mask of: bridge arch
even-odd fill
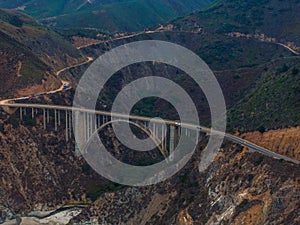
[[[115,120],[112,120],[105,123],[100,126],[89,138],[85,145],[84,144],[83,152],[87,152],[87,148],[90,144],[93,138],[96,135],[107,126],[112,125],[110,124],[121,122],[128,123],[138,128],[143,131],[146,135],[148,135],[151,139],[156,145],[159,150],[164,157],[167,158],[168,156],[167,150],[161,147],[161,142],[159,139],[159,138],[152,134],[152,132],[147,129],[143,126],[135,122],[127,120],[119,119]]]

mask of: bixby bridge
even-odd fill
[[[19,112],[20,120],[23,120],[25,116],[34,119],[37,115],[41,115],[43,127],[46,129],[50,126],[56,131],[62,126],[65,131],[66,141],[69,141],[72,136],[73,132],[72,126],[74,121],[74,115],[79,124],[78,129],[75,129],[76,135],[84,143],[77,143],[79,148],[83,150],[78,154],[84,154],[84,146],[88,143],[91,138],[105,127],[114,123],[123,122],[128,122],[142,131],[149,136],[156,145],[164,157],[167,157],[174,151],[179,139],[180,135],[184,135],[187,137],[193,136],[197,143],[201,132],[207,135],[220,135],[220,132],[202,126],[170,120],[161,120],[161,119],[132,115],[127,115],[116,113],[66,106],[53,105],[33,104],[16,103],[11,101],[7,102],[0,102],[0,106],[7,112],[12,113],[10,114]],[[240,144],[252,150],[274,158],[283,160],[297,164],[299,164],[299,161],[276,153],[243,139],[226,133],[227,134],[223,134],[226,139],[235,143]]]

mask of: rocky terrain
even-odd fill
[[[178,225],[215,224],[299,224],[300,189],[299,167],[291,164],[268,158],[256,153],[245,153],[239,146],[227,146],[219,154],[214,163],[203,173],[198,172],[199,155],[195,155],[194,159],[180,172],[167,182],[152,186],[140,188],[133,187],[125,188],[115,192],[106,193],[81,214],[72,220],[69,224],[130,224],[134,225],[155,224],[174,224]]]
[[[42,124],[43,117],[41,111],[32,119],[30,111],[20,122],[18,114],[8,115],[1,111],[0,120],[0,223],[10,219],[20,221],[20,217],[28,216],[31,211],[51,211],[66,205],[83,205],[88,206],[68,224],[130,224],[134,225],[151,224],[197,225],[202,224],[300,224],[300,174],[299,166],[264,156],[226,141],[215,160],[204,173],[199,172],[198,163],[208,137],[203,137],[192,160],[174,177],[160,184],[140,188],[123,186],[109,182],[95,173],[82,158],[75,154],[75,144],[73,139],[66,141],[63,126],[56,133],[51,122],[44,131]],[[58,70],[85,60],[82,55],[96,57],[119,45],[133,41],[158,39],[180,44],[194,51],[207,62],[215,74],[223,90],[228,110],[228,132],[235,133],[246,139],[284,155],[300,160],[299,138],[300,108],[299,56],[294,52],[299,45],[299,1],[264,0],[263,2],[239,0],[219,1],[206,11],[192,14],[171,22],[152,33],[143,32],[128,38],[104,42],[81,49],[81,53],[55,32],[39,24],[33,19],[20,12],[0,10],[0,68],[0,78],[6,81],[0,84],[0,97],[54,89],[60,83],[55,74]],[[113,76],[100,96],[97,108],[109,111],[111,102],[121,88],[140,76],[159,75],[177,82],[190,94],[198,108],[202,126],[210,124],[210,111],[203,93],[188,76],[178,69],[157,63],[144,63],[127,67]],[[120,145],[109,127],[99,134],[112,154],[120,160],[137,165],[148,165],[162,158],[157,149],[147,154],[137,154]],[[150,116],[162,116],[177,120],[177,115],[165,101],[149,99],[135,106],[132,113]],[[32,100],[29,103],[71,105],[75,89]],[[71,81],[73,89],[89,64],[63,71],[62,78]],[[73,41],[78,47],[98,40],[81,37]],[[271,20],[270,13],[284,18],[278,22]]]

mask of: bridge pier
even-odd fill
[[[58,126],[61,126],[61,111],[58,111]]]
[[[46,110],[47,114],[47,124],[51,123],[50,122],[50,114],[49,109]]]
[[[68,111],[65,111],[65,124],[66,122],[65,126],[65,130],[66,142],[70,141],[69,140],[69,138],[68,133],[69,135],[68,128]]]
[[[97,115],[96,114],[96,118],[97,128],[101,126],[101,116]]]
[[[173,153],[175,149],[175,127],[172,125],[170,125],[170,130],[169,145],[169,155],[170,161],[172,161],[174,157],[174,154]]]
[[[94,128],[93,123],[93,116],[91,113],[89,116],[90,130],[90,136],[88,137],[91,137],[93,133]]]
[[[88,130],[87,135],[87,140],[90,138],[91,134],[91,129],[90,125],[91,127],[90,118],[90,114],[87,114],[87,132]]]
[[[47,126],[46,125],[46,111],[47,110],[43,109],[43,123],[44,129],[45,131]]]
[[[161,147],[164,152],[167,152],[167,140],[165,127],[166,126],[162,125],[162,134],[161,143]]]
[[[72,135],[72,112],[70,112],[69,115],[69,136],[71,139]]]
[[[20,114],[20,119],[22,122],[23,118],[23,112],[22,108],[19,108]]]
[[[54,121],[55,131],[56,133],[58,129],[57,124],[57,111],[55,108],[54,113]]]
[[[179,142],[181,130],[180,127],[176,126],[175,125],[175,129],[174,132],[175,130],[174,137],[174,151],[177,146]]]
[[[73,124],[76,126],[74,130],[74,135],[76,138],[76,147],[75,152],[78,157],[86,152],[82,152],[83,148],[84,150],[84,145],[85,145],[88,139],[87,138],[87,113],[83,112],[76,111],[74,114],[76,122],[76,123]]]

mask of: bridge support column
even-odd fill
[[[18,109],[20,110],[20,119],[22,122],[23,118],[23,112],[22,108]]]
[[[71,139],[72,135],[72,112],[70,112],[69,115],[69,136]]]
[[[86,152],[83,152],[87,139],[87,113],[78,111],[77,110],[74,114],[74,116],[76,123],[74,123],[74,135],[76,138],[76,145],[75,152],[78,157]]]
[[[87,126],[87,141],[90,137],[90,116],[91,115],[87,114],[86,122]]]
[[[80,119],[82,122],[80,127],[83,131],[83,135],[82,139],[85,143],[86,139],[86,127],[85,114],[83,111],[80,115]]]
[[[54,121],[55,125],[54,123],[56,133],[58,129],[57,126],[57,111],[55,108],[54,115]]]
[[[161,147],[164,152],[167,152],[167,148],[166,143],[167,139],[166,135],[166,131],[164,125],[162,125],[162,130],[161,143]]]
[[[61,113],[62,112],[58,111],[58,126],[62,125],[61,124]]]
[[[180,127],[176,126],[175,128],[174,126],[174,151],[176,146],[177,146],[179,142],[180,134],[181,130]]]
[[[97,115],[93,115],[93,119],[94,123],[93,121],[94,125],[94,131],[98,130],[97,129]]]
[[[46,111],[47,110],[43,109],[43,122],[44,130],[46,130]]]
[[[32,119],[34,119],[34,108],[32,108]]]
[[[198,144],[199,140],[199,131],[196,131],[196,144]]]
[[[97,130],[101,125],[101,116],[97,115],[96,114],[97,126]]]
[[[175,127],[172,125],[170,125],[170,130],[169,149],[170,161],[172,161],[174,156],[173,154],[175,147],[174,149],[175,143],[174,144],[175,140]]]
[[[50,119],[50,114],[49,116],[50,113],[48,108],[46,112],[47,112],[47,122],[49,125]]]
[[[90,114],[90,122],[89,120],[90,126],[90,138],[92,136],[94,127],[93,124],[93,116],[94,115]]]
[[[156,136],[156,125],[157,124],[153,123],[153,131],[152,132],[153,136]]]
[[[65,120],[66,124],[65,129],[66,141],[68,142],[69,141],[68,130],[68,111],[65,111]]]

